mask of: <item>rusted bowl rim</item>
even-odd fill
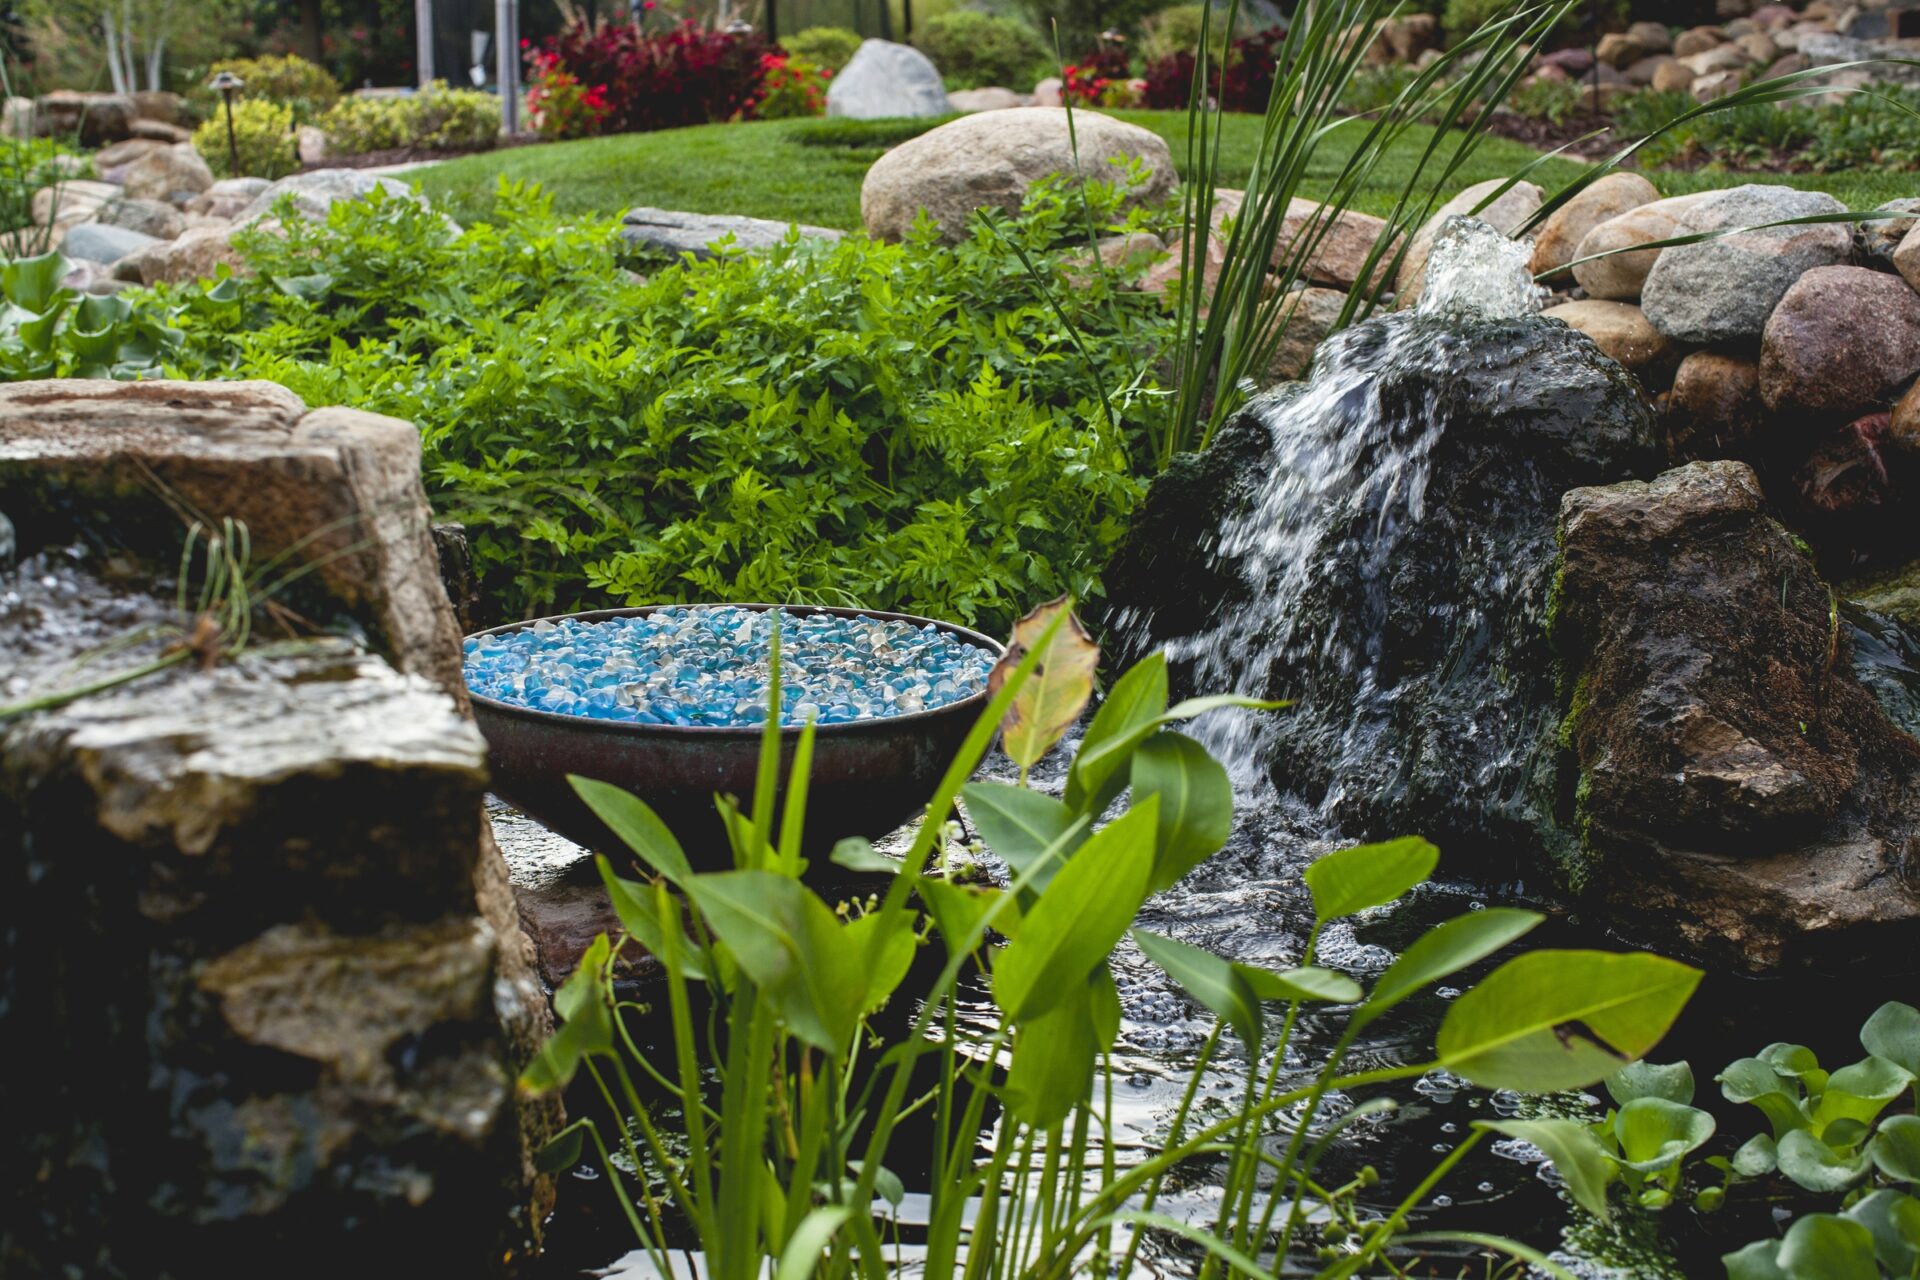
[[[904,613],[831,607],[745,603],[729,605],[659,605],[570,613],[525,620],[472,633],[466,640],[524,630],[540,622],[580,621],[597,622],[626,617],[642,617],[664,609],[729,607],[762,612],[777,609],[796,615],[828,614],[848,618],[861,617],[934,626],[981,647],[997,659],[1005,654],[1004,645],[980,633],[954,623]],[[761,739],[765,726],[671,725],[629,723],[539,710],[491,698],[468,689],[472,702],[498,715],[570,728],[636,736],[677,736]],[[816,737],[882,732],[981,709],[990,698],[986,689],[960,700],[928,710],[833,724],[815,723]],[[799,738],[801,726],[781,726],[781,737]]]

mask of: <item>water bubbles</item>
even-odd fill
[[[1533,247],[1530,241],[1513,239],[1484,222],[1466,216],[1447,218],[1433,239],[1417,311],[1420,315],[1453,316],[1471,315],[1490,320],[1519,318],[1537,311],[1545,291],[1534,284],[1528,267]]]
[[[773,613],[730,606],[675,606],[640,616],[588,622],[577,619],[543,620],[511,632],[468,638],[463,646],[466,682],[477,695],[551,713],[646,725],[755,726],[767,721]],[[796,727],[809,719],[827,725],[935,709],[982,693],[996,656],[939,627],[867,616],[780,614],[782,679],[781,724]]]

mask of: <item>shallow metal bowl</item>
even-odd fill
[[[762,730],[757,726],[666,726],[613,722],[530,709],[472,694],[476,719],[489,745],[493,792],[550,828],[590,848],[616,853],[625,848],[585,807],[566,780],[572,774],[618,785],[645,800],[677,835],[696,868],[730,868],[731,855],[715,805],[715,794],[732,794],[750,808]],[[933,710],[817,727],[806,810],[806,855],[820,859],[841,839],[854,835],[876,839],[898,828],[924,806],[989,698],[985,691]],[[746,604],[733,607],[763,611],[778,607],[794,615],[861,616],[935,626],[999,656],[1004,646],[966,627],[904,614],[860,610]],[[666,605],[568,614],[493,628],[476,636],[498,635],[565,618],[586,622],[647,615]],[[784,728],[780,772],[782,800],[800,729]]]

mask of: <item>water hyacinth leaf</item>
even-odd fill
[[[1810,1214],[1796,1219],[1781,1241],[1777,1261],[1782,1272],[1791,1280],[1881,1280],[1871,1233],[1860,1223],[1832,1214]]]
[[[1043,1011],[1019,1022],[1004,1088],[1007,1103],[1017,1118],[1037,1129],[1045,1129],[1059,1122],[1090,1095],[1099,1043],[1092,1006],[1093,992],[1087,981],[1063,987]]]
[[[1851,1120],[1868,1126],[1891,1101],[1906,1091],[1913,1082],[1913,1076],[1892,1063],[1880,1058],[1870,1056],[1832,1073],[1813,1116],[1813,1127],[1824,1135],[1829,1127],[1838,1121]]]
[[[1721,1261],[1727,1272],[1728,1280],[1787,1280],[1786,1274],[1780,1267],[1778,1260],[1781,1244],[1780,1240],[1761,1240],[1753,1242],[1734,1252],[1722,1255]]]
[[[1167,711],[1168,689],[1166,653],[1157,650],[1136,663],[1116,681],[1092,719],[1070,770],[1064,799],[1071,809],[1103,811],[1126,779],[1127,753],[1106,749],[1112,745],[1132,738],[1135,733],[1156,726]],[[1104,800],[1088,805],[1087,799],[1103,795],[1110,778],[1114,789]]]
[[[1910,1276],[1920,1264],[1920,1199],[1889,1189],[1882,1189],[1868,1196],[1847,1210],[1844,1216],[1866,1227],[1873,1239],[1875,1252],[1881,1263],[1895,1276]]]
[[[1034,609],[1016,622],[1006,651],[989,675],[989,690],[997,694],[1010,674],[1033,651],[1040,657],[1008,709],[1001,726],[1003,750],[1023,771],[1032,767],[1053,748],[1073,725],[1091,697],[1100,651],[1072,609],[1069,597],[1064,596]],[[1064,623],[1053,625],[1064,614]]]
[[[1801,1079],[1816,1076],[1824,1080],[1817,1057],[1807,1046],[1783,1042],[1777,1042],[1767,1046],[1757,1056],[1782,1075]]]
[[[569,774],[568,782],[590,810],[647,865],[670,883],[683,888],[692,872],[681,845],[657,814],[639,798],[613,785]]]
[[[1133,929],[1132,937],[1143,953],[1193,999],[1225,1021],[1251,1053],[1258,1053],[1263,1030],[1259,999],[1245,976],[1230,962],[1203,949],[1141,929]]]
[[[1356,1024],[1363,1026],[1421,989],[1483,959],[1526,934],[1545,918],[1539,913],[1512,908],[1492,908],[1467,913],[1432,928],[1406,948],[1375,984],[1367,1003],[1355,1015]]]
[[[830,854],[830,860],[833,864],[854,872],[892,875],[898,873],[904,865],[877,852],[866,838],[850,837],[836,842]]]
[[[1303,874],[1312,895],[1318,920],[1324,922],[1392,902],[1430,877],[1439,859],[1439,849],[1420,837],[1404,837],[1388,842],[1355,846],[1330,853],[1315,860]]]
[[[1920,1116],[1906,1114],[1891,1117],[1880,1124],[1869,1146],[1869,1153],[1876,1167],[1886,1178],[1911,1183],[1920,1183]]]
[[[1641,1061],[1629,1065],[1607,1079],[1606,1086],[1616,1103],[1623,1105],[1641,1097],[1654,1097],[1684,1105],[1692,1103],[1696,1088],[1691,1066],[1684,1061],[1671,1064],[1657,1064]]]
[[[1863,1047],[1872,1055],[1897,1065],[1916,1077],[1920,1077],[1920,1009],[1900,1002],[1889,1002],[1879,1007],[1863,1027],[1860,1036]]]
[[[1361,986],[1345,975],[1320,967],[1298,967],[1278,972],[1238,963],[1236,967],[1261,1001],[1303,1001],[1349,1004],[1358,1002],[1364,994]]]
[[[673,936],[669,937],[661,922],[661,901],[667,899],[677,921],[678,907],[667,898],[663,888],[656,897],[657,885],[644,885],[617,877],[605,855],[595,855],[596,866],[618,919],[630,938],[650,955],[665,961],[673,955],[683,976],[701,980],[707,976],[697,951],[688,946],[676,923]]]
[[[795,1036],[829,1053],[843,1051],[868,1003],[867,953],[844,934],[838,918],[811,890],[786,876],[763,870],[740,870],[691,877],[685,886],[717,938],[724,943],[743,973],[758,987]]]
[[[1090,838],[1077,856],[1067,863],[1023,917],[1018,935],[994,959],[992,981],[993,996],[1009,1017],[1021,1022],[1042,1013],[1070,992],[1077,995],[1094,967],[1101,965],[1125,931],[1147,895],[1158,819],[1158,799],[1149,797]]]
[[[1732,1102],[1754,1104],[1767,1117],[1776,1142],[1793,1130],[1807,1127],[1811,1121],[1802,1106],[1797,1081],[1783,1077],[1769,1064],[1757,1058],[1747,1058],[1734,1061],[1715,1078],[1720,1085],[1723,1097]]]
[[[1134,804],[1151,795],[1160,797],[1154,864],[1149,887],[1151,893],[1168,889],[1226,844],[1233,825],[1233,787],[1226,771],[1196,740],[1172,731],[1160,731],[1140,744],[1133,757],[1131,776]]]
[[[1640,1096],[1626,1103],[1615,1115],[1614,1131],[1620,1147],[1622,1163],[1628,1168],[1644,1173],[1662,1172],[1710,1140],[1715,1130],[1714,1120],[1708,1113],[1684,1104],[1656,1096]]]
[[[1443,1066],[1481,1086],[1543,1093],[1592,1085],[1650,1051],[1665,1034],[1702,978],[1699,969],[1647,953],[1614,953],[1580,950],[1542,950],[1509,961],[1451,1004],[1436,1038],[1437,1056]]]
[[[1773,1172],[1777,1167],[1777,1153],[1774,1138],[1761,1133],[1751,1138],[1735,1151],[1730,1163],[1733,1171],[1743,1177],[1751,1178],[1760,1177]]]
[[[1544,1153],[1564,1180],[1569,1194],[1576,1204],[1604,1222],[1611,1216],[1606,1191],[1613,1171],[1600,1144],[1586,1124],[1566,1119],[1527,1120],[1475,1121],[1474,1129],[1501,1134],[1530,1143]]]
[[[1084,842],[1087,823],[1057,799],[1031,789],[1004,783],[981,782],[969,784],[960,791],[968,812],[988,849],[1007,862],[1017,877],[1040,864],[1028,886],[1034,891],[1044,890],[1066,858]],[[1042,858],[1078,824],[1080,831],[1055,854]]]
[[[1807,1129],[1797,1129],[1785,1135],[1776,1145],[1779,1172],[1808,1191],[1823,1193],[1843,1191],[1856,1184],[1869,1173],[1870,1161],[1866,1153],[1848,1154],[1831,1148]]]

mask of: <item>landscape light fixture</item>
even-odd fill
[[[237,145],[233,115],[233,99],[235,94],[244,87],[244,81],[230,71],[222,70],[210,79],[207,86],[221,94],[224,101],[227,132],[229,147],[230,177],[241,177],[238,158]]]

